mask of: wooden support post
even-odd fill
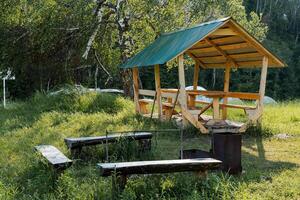
[[[197,90],[199,75],[199,63],[196,62],[194,67],[194,71],[193,86],[193,90]],[[190,95],[190,99],[189,104],[190,107],[195,107],[195,101],[196,95]]]
[[[267,75],[268,61],[268,57],[264,56],[263,59],[263,63],[261,71],[261,78],[260,83],[259,94],[258,109],[259,115],[261,115],[263,110],[263,100],[265,93],[266,81]]]
[[[229,92],[229,88],[230,76],[230,71],[231,69],[230,62],[227,62],[226,65],[225,73],[224,78],[224,93]],[[227,108],[226,106],[223,106],[222,111],[222,119],[225,120],[226,120],[227,116]],[[229,98],[225,97],[223,99],[223,104],[226,105],[228,103],[228,99]]]
[[[156,100],[158,108],[158,118],[161,119],[162,115],[162,106],[161,91],[160,74],[160,67],[159,65],[155,65],[154,69],[155,73],[155,80],[156,96]]]
[[[220,119],[220,115],[219,108],[220,110],[219,102],[219,98],[214,97],[213,100],[213,119],[218,119],[216,120]]]
[[[184,59],[183,54],[182,54],[178,56],[178,66],[179,82],[180,86],[179,101],[180,105],[182,109],[187,110],[187,97],[185,87],[185,80],[184,63]],[[183,124],[185,127],[188,123],[187,119],[184,116],[183,118]]]
[[[133,79],[134,96],[134,100],[136,113],[140,113],[139,98],[139,86],[138,75],[139,77],[138,72],[138,68],[136,67],[132,69]]]

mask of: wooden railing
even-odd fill
[[[201,95],[206,96],[219,95],[223,95],[224,97],[228,97],[244,99],[253,100],[258,100],[259,98],[259,93],[254,93],[236,92],[232,92],[214,91],[208,91],[192,90],[188,90],[186,91],[188,95]],[[162,93],[177,93],[177,89],[161,89]]]

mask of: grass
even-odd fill
[[[97,135],[105,134],[106,130],[117,131],[174,128],[173,124],[144,119],[134,114],[134,107],[131,101],[119,96],[90,93],[83,94],[73,93],[48,96],[38,93],[33,97],[23,102],[10,103],[7,109],[0,108],[0,145],[1,149],[0,164],[0,199],[112,199],[112,179],[100,177],[95,166],[97,162],[103,162],[105,158],[104,148],[100,146],[85,148],[81,160],[77,160],[73,166],[66,170],[56,181],[54,173],[33,151],[34,146],[40,144],[50,144],[56,146],[67,155],[70,155],[63,141],[64,137],[71,137]],[[116,194],[118,199],[300,199],[300,102],[284,102],[274,106],[266,106],[264,114],[262,132],[268,132],[268,137],[253,136],[249,133],[243,136],[242,158],[244,173],[240,176],[231,176],[221,173],[211,173],[205,178],[200,178],[191,173],[181,173],[145,176],[132,176],[123,192]],[[110,146],[110,160],[128,160],[169,159],[178,158],[180,145],[180,133],[171,132],[156,134],[153,143],[153,150],[147,154],[136,154],[135,145],[123,144]],[[185,134],[183,144],[184,148],[194,148],[209,149],[209,136],[200,135],[192,128]],[[229,110],[231,119],[242,119],[242,112]],[[278,139],[269,135],[284,133],[294,136],[285,139]]]

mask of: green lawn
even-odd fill
[[[74,165],[68,169],[56,180],[53,172],[33,151],[34,146],[40,144],[50,144],[56,146],[67,155],[69,154],[63,141],[65,137],[97,135],[105,134],[105,130],[118,131],[175,128],[172,123],[164,123],[148,120],[135,115],[132,102],[124,98],[110,95],[99,95],[92,93],[81,95],[74,93],[66,95],[48,96],[38,94],[24,102],[10,103],[7,109],[0,108],[0,145],[1,149],[0,164],[0,199],[112,199],[112,194],[119,195],[118,199],[278,199],[300,199],[300,102],[284,102],[274,106],[266,106],[263,121],[263,133],[269,133],[264,137],[253,136],[253,132],[244,134],[242,151],[243,173],[239,176],[230,176],[218,172],[210,173],[206,178],[197,176],[193,173],[183,173],[143,176],[131,176],[123,193],[112,192],[112,179],[100,177],[95,166],[97,162],[101,162],[105,159],[103,146],[93,147],[84,149],[81,159],[76,161]],[[175,132],[157,133],[154,138],[152,152],[144,154],[138,154],[134,144],[122,144],[110,146],[111,160],[130,160],[171,159],[178,158],[180,146],[180,134]],[[209,136],[197,134],[194,129],[189,129],[184,136],[184,148],[192,148],[209,149]],[[242,111],[231,111],[230,118],[235,119],[242,119]],[[281,139],[271,136],[279,133],[285,133],[291,136],[286,139]]]

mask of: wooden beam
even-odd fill
[[[233,30],[229,28],[226,28],[222,29],[218,29],[211,34],[212,35],[237,35],[237,33]]]
[[[228,56],[229,56],[233,59],[250,58],[257,58],[257,60],[262,59],[263,56],[259,53],[255,53],[257,52],[253,53],[248,53],[232,54],[228,54]],[[208,62],[219,61],[223,61],[226,62],[226,60],[224,61],[224,56],[205,56],[201,57],[196,57],[196,58],[201,60],[203,62]]]
[[[149,96],[153,96],[154,98],[155,94],[155,91],[154,90],[150,90],[140,89],[139,92],[140,95]]]
[[[197,64],[195,64],[194,69],[193,85],[193,89],[196,90],[197,90],[199,75],[199,65]]]
[[[153,90],[149,90],[139,89],[139,94],[142,95],[146,96],[150,96],[154,97],[155,95],[155,91]],[[162,91],[164,89],[161,89],[161,96],[163,98],[170,98],[174,99],[176,96],[176,94],[172,93],[167,93]]]
[[[230,67],[230,63],[228,62],[227,61],[226,66],[224,77],[224,91],[225,93],[229,92],[229,88],[230,76],[230,72],[231,68]],[[224,121],[227,117],[227,108],[225,105],[222,109],[222,118]],[[223,99],[223,104],[227,104],[228,102],[228,98],[225,96]]]
[[[263,100],[265,93],[266,81],[267,75],[268,61],[268,57],[264,56],[263,59],[263,65],[261,71],[261,77],[259,91],[259,102],[258,107],[261,114],[263,110]]]
[[[208,133],[208,130],[203,126],[201,122],[198,121],[198,118],[195,118],[187,109],[183,108],[180,110],[182,110],[182,114],[184,118],[188,120],[191,124],[200,130],[200,132],[205,134]]]
[[[231,62],[235,65],[233,66],[237,66],[237,63],[224,51],[218,46],[214,43],[208,38],[205,38],[205,39],[207,42],[208,43],[212,46],[223,56],[224,56],[224,58],[228,59],[226,60]]]
[[[158,111],[158,118],[161,119],[162,115],[162,106],[161,91],[160,74],[160,67],[159,65],[155,65],[154,69],[155,73],[155,85],[157,96],[156,103],[157,101]]]
[[[219,111],[220,107],[219,102],[219,98],[213,98],[213,119],[220,119],[220,112]]]
[[[231,44],[243,42],[243,40],[238,36],[228,36],[230,37],[225,37],[212,39],[210,40],[216,44],[221,45],[223,45],[225,43]],[[197,43],[194,47],[201,47],[201,45],[205,45],[207,44],[205,40],[201,40],[201,41]]]
[[[232,44],[226,45],[222,45],[218,46],[220,49],[225,50],[233,50],[247,48],[251,48],[251,46],[250,46],[245,42],[241,42],[243,43]],[[199,54],[203,53],[214,52],[216,51],[215,47],[206,47],[204,48],[193,48],[189,49],[189,53],[190,52],[194,54]]]
[[[195,57],[196,56],[191,53],[192,52],[187,51],[186,53],[198,64],[202,67],[205,68],[205,67],[204,63]]]
[[[138,75],[139,77],[138,73],[138,69],[139,68],[135,67],[132,69],[133,79],[133,83],[134,93],[134,97],[135,109],[136,113],[140,113],[139,98],[139,86]]]
[[[260,68],[262,66],[262,62],[260,61],[247,61],[243,62],[236,62],[239,68],[245,68],[249,67],[254,68]],[[226,63],[205,63],[206,68],[224,68],[225,65],[226,67]]]
[[[194,71],[193,84],[193,90],[197,90],[199,75],[199,65],[197,62],[194,67]],[[194,107],[195,105],[195,101],[196,95],[191,95],[190,98],[189,105],[190,107]]]
[[[228,97],[237,98],[251,100],[255,100],[259,99],[259,94],[257,93],[252,93],[236,92],[229,92],[225,95]]]
[[[220,107],[234,108],[239,109],[252,109],[252,110],[256,108],[257,107],[251,106],[240,105],[230,104],[226,104],[220,103]],[[212,103],[209,102],[196,100],[195,102],[199,104],[211,105]],[[200,113],[202,114],[201,111]]]
[[[224,95],[228,97],[240,98],[243,99],[254,100],[258,100],[259,98],[259,93],[254,93],[236,92],[229,92],[225,93],[222,91],[187,91],[186,93],[190,95],[191,94],[207,96],[218,95]],[[177,89],[163,89],[162,88],[163,92],[170,93],[177,93]]]
[[[205,102],[205,104],[208,104],[206,106],[202,108],[199,114],[200,115],[204,113],[206,111],[211,107],[213,106],[213,104],[208,102]],[[197,101],[195,102],[200,102],[198,101]]]
[[[184,61],[183,54],[182,54],[178,56],[178,68],[179,80],[180,88],[179,99],[180,107],[181,107],[183,111],[183,109],[187,109],[187,97],[185,87],[185,78],[184,65]],[[183,119],[183,125],[185,126],[187,125],[187,121],[184,116]]]

